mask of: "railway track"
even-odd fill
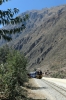
[[[66,89],[63,87],[61,87],[57,85],[54,83],[47,81],[44,79],[41,80],[44,81],[46,84],[50,86],[58,92],[63,96],[66,98]]]

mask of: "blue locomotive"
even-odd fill
[[[36,78],[41,79],[42,77],[42,72],[43,71],[39,70],[37,71],[36,71],[28,73],[29,78]]]

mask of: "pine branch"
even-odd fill
[[[16,14],[20,11],[16,8],[12,9],[14,10],[9,9],[6,11],[4,11],[0,10],[0,24],[4,25],[9,24],[11,19],[15,20],[13,18],[15,14]]]
[[[11,9],[8,9],[8,11],[1,11],[0,9],[0,25],[1,25],[5,26],[3,25],[14,24],[12,25],[17,24],[23,21],[27,21],[25,20],[28,19],[28,15],[26,15],[22,18],[19,16],[15,18],[13,18],[14,15],[19,12],[19,10],[15,8],[14,7],[14,11],[11,11]]]
[[[10,29],[0,29],[0,40],[2,36],[3,40],[4,39],[9,41],[12,40],[12,37],[9,37],[9,34],[13,34],[21,32],[22,30],[26,28],[24,24],[20,25],[22,26],[16,28]],[[20,17],[19,16],[14,19],[10,19],[12,20],[9,22],[6,20],[8,24],[9,23],[11,23],[13,25],[20,23],[24,23],[29,17],[30,16],[26,15],[22,18]]]
[[[0,40],[1,38],[1,37],[6,40],[8,41],[12,40],[12,37],[9,36],[9,34],[13,34],[18,33],[22,31],[24,31],[22,30],[26,28],[24,24],[22,24],[21,27],[15,28],[9,30],[5,29],[1,29],[0,32]]]
[[[8,2],[10,0],[0,0],[0,4],[1,6],[4,2]]]
[[[10,34],[14,33],[12,34],[17,33],[18,33],[24,29],[25,29],[25,25],[23,24],[29,17],[28,15],[23,16],[22,18],[19,16],[15,18],[13,18],[15,14],[17,14],[19,11],[19,9],[15,8],[13,10],[11,9],[7,9],[7,11],[4,11],[0,10],[0,25],[4,25],[3,26],[10,24],[14,25],[19,24],[21,24],[22,22],[22,25],[20,27],[11,29],[0,29],[0,40],[1,38],[1,37],[6,40],[10,41],[10,40],[13,38],[9,37],[9,33]],[[0,0],[0,5],[2,5],[2,3],[10,1],[8,0]]]

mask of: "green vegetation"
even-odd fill
[[[18,51],[14,50],[10,48],[10,49],[6,46],[7,47],[2,47],[0,50],[0,60],[1,58],[0,67],[0,93],[4,93],[2,94],[5,95],[1,98],[0,96],[0,99],[5,98],[5,100],[8,98],[8,100],[20,100],[26,98],[25,93],[27,92],[23,89],[24,83],[28,81],[26,67],[27,63],[27,59],[25,58],[23,54]],[[1,94],[0,95],[1,97]]]
[[[25,29],[25,27],[24,23],[26,20],[27,18],[28,20],[28,15],[24,15],[22,18],[19,16],[18,15],[15,19],[14,16],[14,15],[18,13],[19,11],[19,9],[15,8],[13,10],[11,9],[7,9],[7,11],[0,10],[0,25],[3,25],[4,26],[9,24],[16,25],[20,23],[22,25],[19,27],[13,28],[15,27],[8,29],[3,29],[5,28],[0,29],[0,40],[2,38],[9,41],[12,39],[9,35],[13,33],[14,35],[14,33],[18,33],[24,29]],[[4,0],[0,0],[0,5],[1,5],[6,1],[8,2],[10,0]]]
[[[7,100],[5,99],[12,100],[19,100],[21,99],[24,100],[22,99],[27,97],[24,94],[25,92],[23,88],[22,88],[25,82],[28,80],[27,75],[26,67],[27,61],[23,54],[18,51],[13,50],[7,46],[4,46],[4,47],[0,49],[0,98],[1,100],[3,99]],[[0,10],[0,25],[4,25],[3,26],[11,24],[12,25],[16,25],[20,23],[21,26],[14,28],[14,27],[10,29],[3,29],[5,28],[0,29],[0,39],[2,38],[9,41],[13,38],[9,35],[11,34],[18,33],[24,29],[25,29],[25,24],[23,23],[27,20],[25,19],[28,19],[28,15],[24,15],[22,18],[19,16],[18,15],[15,19],[14,16],[14,15],[18,13],[19,11],[19,9],[15,8],[13,10],[11,9],[7,9],[7,11],[4,11]],[[4,2],[8,2],[10,0],[0,0],[0,4],[1,6]]]

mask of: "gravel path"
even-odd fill
[[[66,81],[62,80],[64,79],[60,79],[48,78],[44,78],[42,79],[34,79],[34,81],[37,85],[39,88],[37,90],[38,92],[44,95],[47,99],[48,100],[66,100],[66,97],[61,94],[60,91],[63,91],[61,89],[59,90],[57,87],[53,86],[53,87],[45,82],[43,79],[47,80],[49,84],[49,81],[54,82],[55,82],[55,84],[65,88],[66,86],[65,87]],[[55,89],[56,87],[58,90],[58,91]],[[57,80],[57,81],[56,82],[56,80]],[[50,82],[50,84],[51,84],[51,83]],[[61,86],[61,84],[62,84],[62,85]]]
[[[66,88],[66,79],[53,78],[42,77],[44,78],[41,78],[54,83],[65,88]]]
[[[47,100],[44,94],[43,95],[41,91],[40,93],[41,88],[37,85],[37,83],[34,78],[30,78],[32,79],[29,79],[29,84],[30,88],[28,90],[28,97],[30,98],[42,100],[40,99],[44,100]]]

